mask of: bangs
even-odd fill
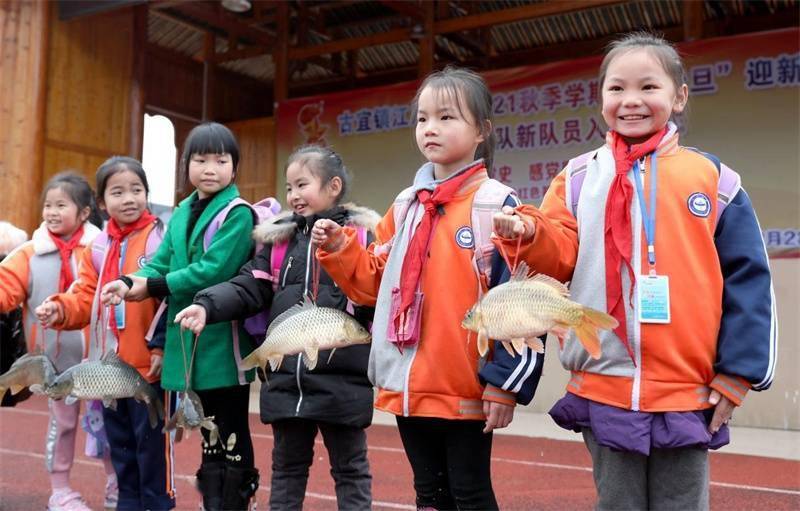
[[[223,126],[210,124],[211,125],[202,125],[195,128],[187,139],[184,151],[188,156],[195,154],[223,154],[227,153],[232,155],[237,154],[239,150],[237,141],[231,131]]]

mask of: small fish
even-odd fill
[[[193,390],[188,390],[179,394],[180,403],[177,409],[173,415],[165,425],[162,431],[165,433],[181,427],[187,434],[187,439],[189,430],[201,428],[207,429],[210,433],[209,438],[210,445],[213,446],[217,444],[219,437],[218,429],[213,420],[214,416],[208,417],[205,416],[200,398]]]
[[[524,262],[519,265],[509,281],[490,289],[467,313],[461,324],[464,328],[478,333],[478,350],[482,357],[487,352],[489,339],[500,340],[507,351],[513,355],[512,349],[520,353],[525,345],[538,352],[543,352],[543,346],[538,337],[548,332],[557,336],[562,345],[570,328],[574,329],[577,338],[593,358],[599,358],[601,354],[600,343],[597,333],[598,329],[610,330],[618,325],[617,320],[609,315],[569,300],[569,291],[565,285],[553,278],[543,274],[528,276],[528,266]]]
[[[56,378],[56,371],[51,361],[44,353],[40,351],[25,354],[15,361],[6,373],[0,376],[0,401],[4,397],[5,393],[9,388],[14,396],[26,387],[30,387],[31,391],[38,393],[44,393],[45,389],[51,385]]]
[[[65,399],[66,404],[71,404],[77,400],[101,400],[106,407],[116,409],[116,399],[131,397],[147,405],[151,428],[157,428],[158,419],[163,419],[163,411],[161,401],[152,386],[141,376],[137,370],[120,359],[114,351],[108,351],[100,361],[85,361],[69,368],[59,375],[45,393],[53,399]]]
[[[273,372],[279,368],[284,357],[302,353],[306,368],[315,369],[319,350],[335,349],[352,345],[370,343],[371,334],[354,318],[342,310],[315,306],[307,296],[303,303],[295,305],[274,319],[267,331],[265,341],[241,362],[240,367],[245,370],[257,367],[264,367],[268,362]]]

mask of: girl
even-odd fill
[[[176,313],[188,306],[197,291],[233,277],[249,256],[254,219],[250,208],[236,206],[229,210],[224,220],[210,240],[205,240],[204,234],[212,222],[240,194],[234,184],[239,158],[239,146],[232,132],[218,123],[205,123],[194,128],[187,137],[181,160],[182,173],[196,189],[174,211],[163,242],[151,261],[135,274],[129,274],[105,285],[100,296],[104,303],[118,304],[123,299],[137,301],[150,297],[166,299],[168,304],[166,340],[163,364],[162,386],[167,390],[184,391],[187,385],[199,394],[206,416],[212,416],[219,429],[221,442],[210,443],[207,430],[203,430],[202,462],[197,474],[199,488],[203,495],[204,509],[209,511],[223,509],[244,509],[258,486],[258,473],[255,468],[248,419],[249,384],[253,378],[254,371],[243,372],[238,369],[238,361],[252,350],[252,343],[246,332],[235,323],[225,322],[210,326],[196,339],[183,334],[174,320]]]
[[[21,245],[0,263],[0,312],[8,312],[23,304],[25,335],[31,347],[42,347],[59,373],[80,362],[84,356],[85,339],[88,333],[87,329],[58,332],[37,328],[34,308],[50,295],[66,291],[72,283],[77,272],[79,258],[100,231],[88,221],[94,205],[92,190],[84,178],[73,172],[64,172],[56,175],[46,184],[42,192],[43,222],[33,235],[32,240]],[[88,509],[80,494],[69,487],[69,478],[74,456],[76,430],[79,413],[79,402],[69,406],[62,401],[49,400],[50,418],[46,442],[45,460],[51,483],[52,491],[47,508],[52,511],[80,511]],[[116,499],[116,481],[110,460],[106,457],[104,461],[107,476],[106,503],[114,506]]]
[[[509,425],[516,402],[530,402],[541,371],[542,358],[527,350],[513,358],[502,349],[494,351],[492,360],[482,361],[474,341],[470,343],[460,322],[485,288],[509,276],[500,257],[494,252],[486,230],[480,228],[481,220],[499,210],[503,204],[517,205],[511,189],[487,178],[495,142],[491,122],[491,94],[482,78],[471,71],[451,67],[428,76],[418,90],[411,107],[417,118],[416,143],[428,162],[418,170],[412,187],[402,192],[376,228],[376,241],[366,251],[357,243],[355,231],[326,219],[316,221],[311,240],[321,248],[316,252],[323,267],[351,299],[360,304],[376,306],[368,376],[379,388],[375,407],[396,414],[400,435],[414,474],[417,506],[441,509],[497,509],[490,478],[491,430]],[[481,272],[483,258],[493,263]]]
[[[65,293],[52,296],[35,310],[43,326],[70,330],[92,324],[88,358],[98,360],[109,350],[116,350],[121,359],[137,369],[162,396],[163,403],[168,403],[168,397],[159,389],[164,337],[163,327],[148,341],[146,337],[148,328],[154,320],[159,303],[153,298],[112,308],[109,321],[99,306],[99,292],[103,285],[116,279],[119,274],[138,270],[159,245],[163,236],[162,224],[147,209],[148,182],[140,162],[132,158],[115,156],[102,163],[96,174],[96,187],[99,205],[110,217],[104,236],[98,236],[91,249],[83,252],[78,281]],[[103,407],[102,416],[119,487],[117,510],[165,510],[174,508],[171,467],[172,446],[171,439],[162,433],[163,421],[154,430],[149,424],[147,406],[130,398],[118,400],[116,410]]]
[[[582,433],[593,462],[599,509],[708,509],[708,451],[729,443],[727,423],[735,406],[740,406],[748,389],[765,390],[773,380],[777,329],[768,262],[756,216],[737,174],[711,156],[679,146],[676,126],[668,120],[685,109],[688,89],[681,60],[674,48],[661,38],[637,32],[614,42],[601,65],[602,114],[609,127],[606,146],[573,160],[548,189],[540,212],[530,205],[509,209],[496,217],[495,228],[509,252],[514,253],[522,236],[521,258],[553,268],[553,277],[571,281],[572,298],[586,305],[606,310],[620,321],[617,330],[601,333],[602,358],[593,361],[572,336],[565,341],[559,352],[563,366],[573,372],[565,396],[549,412],[560,426]],[[586,172],[581,187],[572,175]]]
[[[273,511],[302,509],[309,469],[313,461],[314,441],[319,429],[328,450],[339,509],[354,510],[369,510],[371,506],[371,476],[369,471],[365,428],[371,424],[373,391],[366,374],[369,345],[360,345],[338,350],[328,362],[329,351],[321,353],[315,370],[306,370],[299,355],[285,358],[278,371],[269,374],[266,384],[261,387],[261,420],[272,425],[274,436],[270,506]],[[178,314],[181,325],[199,333],[207,324],[246,317],[269,308],[268,322],[316,291],[316,304],[346,310],[349,301],[327,274],[321,273],[318,280],[313,277],[314,260],[309,239],[309,229],[318,218],[326,218],[340,225],[365,225],[373,228],[380,218],[377,212],[340,204],[348,189],[348,174],[339,156],[328,148],[307,146],[297,150],[289,157],[286,170],[287,202],[293,212],[257,227],[254,237],[266,245],[232,280],[197,293],[193,305]],[[354,314],[364,324],[371,320],[372,311],[356,306]],[[262,277],[275,274],[277,286]]]

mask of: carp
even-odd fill
[[[4,397],[5,393],[9,388],[14,396],[26,387],[30,387],[31,391],[37,393],[42,393],[56,380],[56,371],[53,364],[47,356],[41,351],[24,354],[12,364],[8,371],[0,376],[0,401]]]
[[[201,428],[201,427],[209,431],[209,443],[212,447],[217,444],[219,437],[218,429],[213,420],[214,416],[208,417],[205,416],[200,398],[195,392],[189,389],[188,391],[178,393],[180,402],[174,414],[165,425],[162,432],[166,433],[180,427],[187,432],[187,438],[190,430]]]

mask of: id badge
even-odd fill
[[[639,288],[638,297],[638,301],[639,319],[641,323],[659,323],[666,324],[671,322],[670,313],[669,284],[667,276],[653,275],[646,275],[639,278],[637,284]]]
[[[125,302],[123,302],[118,305],[114,306],[113,308],[117,329],[121,330],[125,329],[126,324],[125,315],[126,317],[125,311],[126,312]]]

